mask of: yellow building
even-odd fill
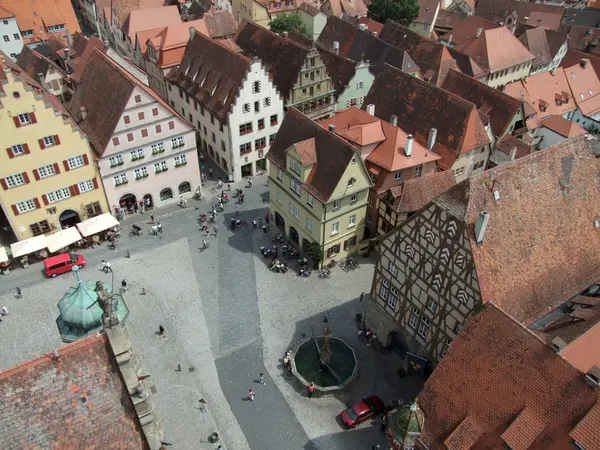
[[[0,152],[0,203],[3,214],[0,220],[2,226],[8,225],[12,229],[17,241],[58,230],[109,210],[102,184],[99,180],[87,138],[77,127],[55,97],[49,94],[7,57],[1,53],[2,60],[0,64],[0,140],[6,151]]]
[[[262,1],[254,0],[232,0],[232,13],[238,22],[240,23],[245,19],[248,21],[254,22],[262,27],[269,28],[269,23],[271,19],[268,9],[268,7],[264,7],[270,3],[264,2],[266,4],[264,5]]]
[[[284,233],[289,240],[305,249],[311,243],[316,242],[322,247],[325,262],[331,259],[340,259],[357,252],[364,229],[368,194],[371,183],[366,169],[357,149],[349,143],[311,120],[294,108],[290,107],[267,156],[273,165],[270,172],[270,211],[274,222]]]

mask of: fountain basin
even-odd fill
[[[301,343],[294,352],[292,360],[292,372],[304,386],[308,386],[312,381],[315,385],[315,390],[324,393],[332,393],[343,388],[356,378],[358,368],[358,364],[354,350],[344,340],[334,337],[330,337],[331,358],[329,363],[323,364],[321,360],[321,350],[325,341],[323,335],[314,338],[310,338]]]

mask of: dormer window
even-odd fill
[[[301,174],[302,168],[300,164],[298,164],[298,162],[293,159],[291,159],[290,162],[290,169],[294,172],[299,175]]]

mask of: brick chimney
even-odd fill
[[[407,158],[410,158],[412,153],[413,139],[413,138],[412,134],[408,134],[407,137],[405,145],[405,154]]]
[[[589,59],[587,58],[583,58],[580,60],[580,64],[581,68],[586,69],[588,62],[589,64]]]
[[[477,28],[476,33],[476,38],[479,38],[483,30],[482,28]]]
[[[395,127],[397,127],[397,123],[398,119],[397,115],[392,115],[390,118],[390,123]]]
[[[510,151],[510,160],[512,161],[514,160],[516,156],[517,148],[516,146],[513,146]]]
[[[336,126],[334,125],[329,125],[328,129],[329,129],[330,132],[335,133],[336,129]]]
[[[333,44],[333,51],[335,54],[339,54],[339,43],[338,41],[334,41]]]
[[[368,104],[366,108],[366,112],[371,115],[374,116],[375,109],[375,105],[373,104]]]

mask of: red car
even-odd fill
[[[384,402],[377,396],[371,396],[358,403],[342,412],[340,415],[342,421],[345,426],[349,428],[353,428],[364,421],[380,413],[384,412],[385,406]]]

